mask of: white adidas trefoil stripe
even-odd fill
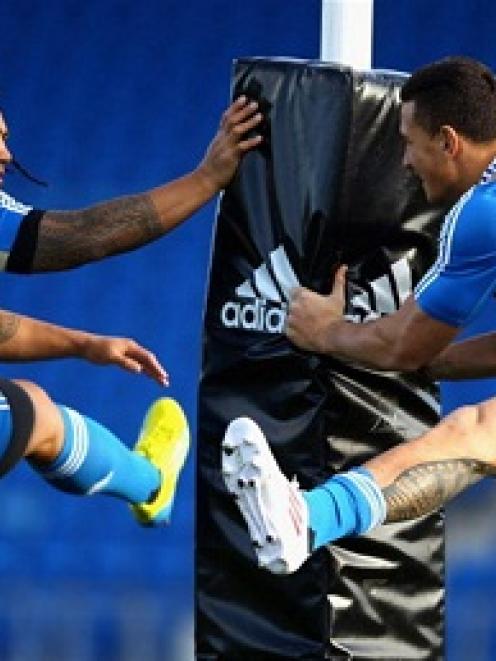
[[[299,281],[285,252],[283,246],[280,246],[270,254],[270,259],[274,272],[277,276],[278,282],[283,291],[284,296],[286,301],[289,302],[292,290],[300,285]]]
[[[272,251],[269,256],[269,260],[273,271],[274,276],[272,276],[266,264],[263,264],[253,272],[254,287],[248,278],[235,289],[236,296],[248,298],[260,298],[266,300],[277,302],[289,302],[291,290],[300,285],[283,247],[279,246],[276,250]]]
[[[268,263],[264,263],[254,270],[252,276],[236,287],[235,294],[238,300],[228,301],[224,304],[221,310],[221,320],[224,327],[262,332],[275,333],[282,333],[287,313],[287,308],[291,294],[291,290],[300,285],[299,281],[282,245],[269,254]]]
[[[264,263],[254,270],[252,276],[235,288],[235,294],[238,300],[227,300],[222,307],[220,315],[223,327],[270,333],[282,333],[283,331],[292,290],[301,285],[282,245],[269,254],[268,263]],[[412,293],[413,287],[412,271],[407,258],[403,257],[391,265],[390,273],[383,275],[369,283],[372,294],[372,299],[368,291],[362,290],[352,296],[349,307],[351,311],[346,317],[349,321],[360,323],[393,313],[408,297]]]
[[[407,258],[403,257],[391,265],[389,275],[383,275],[368,283],[374,298],[364,289],[352,295],[348,305],[350,312],[345,317],[348,321],[357,322],[367,322],[396,312],[398,308],[398,301],[401,306],[412,292],[413,288],[413,281],[411,268]]]

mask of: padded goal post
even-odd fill
[[[362,72],[318,62],[255,58],[236,61],[233,74],[233,96],[243,92],[258,99],[265,114],[263,146],[245,157],[237,175],[222,197],[217,218],[205,315],[203,366],[199,398],[196,551],[196,658],[202,661],[267,661],[273,659],[439,659],[443,655],[444,537],[442,512],[410,522],[385,526],[364,538],[349,538],[316,553],[296,574],[280,578],[258,569],[243,520],[223,485],[220,469],[220,444],[228,422],[238,416],[249,415],[262,427],[281,466],[288,476],[296,475],[302,488],[310,488],[330,474],[361,462],[398,443],[415,436],[436,422],[438,413],[435,388],[419,375],[381,374],[295,349],[282,333],[290,289],[297,284],[328,294],[332,275],[338,263],[348,263],[347,316],[357,324],[395,311],[433,260],[441,212],[428,207],[416,180],[401,167],[402,146],[398,132],[399,89],[404,77],[394,72]]]

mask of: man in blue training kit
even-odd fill
[[[119,497],[130,503],[137,518],[142,524],[165,523],[169,520],[178,475],[186,457],[189,443],[188,425],[180,406],[173,399],[161,398],[151,405],[133,452],[107,429],[95,421],[68,407],[55,404],[40,387],[30,381],[0,379],[0,477],[10,470],[20,458],[26,457],[33,468],[56,488],[70,493],[87,495],[103,493]],[[154,355],[130,339],[101,336],[58,326],[0,310],[0,328],[3,332],[0,344],[0,360],[31,360],[66,357],[80,357],[98,364],[115,364],[131,371],[142,372],[163,384],[167,382],[167,375]]]
[[[434,379],[476,378],[496,375],[496,332],[451,345],[459,329],[467,324],[480,306],[496,289],[496,79],[486,66],[468,58],[457,57],[442,60],[417,70],[402,88],[400,131],[405,143],[403,163],[419,177],[428,200],[453,206],[446,216],[440,236],[438,258],[411,295],[395,314],[361,325],[343,319],[346,267],[338,267],[333,290],[328,297],[299,287],[292,297],[286,328],[287,337],[300,348],[365,364],[373,369],[403,371],[426,369]],[[229,425],[223,443],[223,473],[228,490],[235,495],[250,532],[260,564],[275,573],[294,572],[314,549],[345,535],[364,533],[381,523],[416,517],[435,509],[481,477],[496,474],[496,397],[476,405],[461,407],[426,434],[375,457],[360,467],[335,476],[304,494],[282,474],[259,427],[251,419],[238,418]]]
[[[28,381],[0,379],[0,478],[25,456],[35,470],[59,490],[77,494],[103,493],[119,497],[129,502],[138,521],[146,525],[168,522],[180,471],[185,461],[189,445],[188,425],[180,406],[171,399],[163,398],[153,404],[147,414],[135,448],[131,451],[105,427],[67,407],[55,404],[39,386]],[[67,212],[37,210],[20,203],[0,189],[0,270],[23,273],[63,270],[136,248],[158,238],[186,219],[222,189],[232,177],[243,154],[260,143],[260,135],[245,136],[262,120],[256,104],[241,96],[224,113],[218,132],[198,168],[183,177],[145,193],[112,200],[85,209]],[[155,356],[132,340],[104,337],[57,326],[0,310],[0,361],[33,360],[73,356],[104,364],[116,364],[133,371],[145,373],[163,384],[167,382],[167,375]],[[7,169],[13,162],[7,143],[8,132],[4,117],[0,113],[0,188]]]

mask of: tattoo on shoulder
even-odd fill
[[[122,253],[149,242],[164,233],[156,208],[147,193],[119,198],[81,210],[64,212],[60,211],[49,211],[44,214],[40,223],[36,249],[33,261],[33,271],[46,271],[67,269],[111,255]]]
[[[461,458],[426,463],[415,466],[405,471],[398,476],[391,485],[383,489],[383,493],[387,506],[387,514],[386,523],[395,522],[415,518],[436,510],[460,492],[478,481],[485,476],[496,475],[496,467],[487,463],[468,458]]]
[[[0,343],[6,342],[15,335],[18,329],[20,322],[20,318],[13,313],[1,311],[0,314]]]

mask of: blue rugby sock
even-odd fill
[[[160,475],[158,470],[143,456],[131,450],[106,428],[95,421],[65,406],[58,406],[64,424],[65,434],[63,447],[57,459],[52,464],[42,464],[31,462],[32,466],[57,489],[74,494],[89,495],[96,493],[104,493],[118,497],[132,503],[146,502],[160,486]]]
[[[386,514],[386,505],[381,491],[370,472],[363,468],[357,468],[344,473],[336,475],[314,489],[303,493],[309,508],[309,523],[311,530],[315,533],[313,548],[316,549],[346,535],[361,534],[375,527],[384,521]]]

